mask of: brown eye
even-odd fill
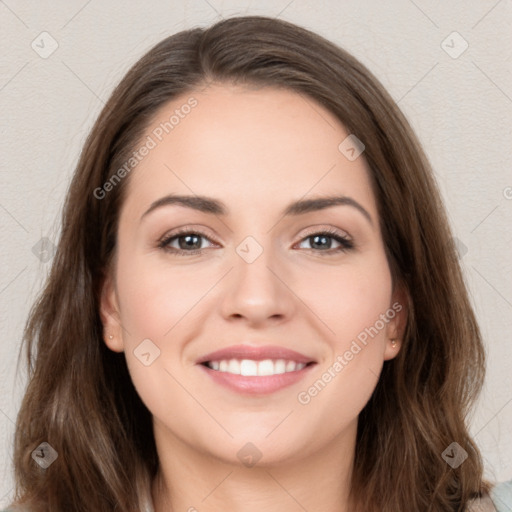
[[[202,240],[210,240],[207,236],[199,232],[189,231],[179,231],[171,234],[163,238],[159,243],[159,247],[164,250],[181,255],[200,254],[204,249],[202,246]],[[176,242],[178,246],[176,247],[170,246]]]

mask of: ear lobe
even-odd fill
[[[109,348],[116,352],[122,352],[124,348],[117,297],[114,283],[110,273],[105,278],[101,288],[100,303],[100,317],[102,322],[104,341]]]
[[[397,356],[401,348],[407,324],[409,309],[409,301],[410,299],[408,291],[405,286],[401,284],[397,284],[393,294],[389,313],[390,319],[386,329],[386,346],[384,354],[384,360],[392,359]],[[393,318],[390,317],[394,313]]]

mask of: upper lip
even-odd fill
[[[317,362],[312,358],[307,356],[296,351],[279,346],[274,345],[258,346],[245,345],[241,344],[232,346],[212,352],[203,356],[197,360],[197,364],[201,364],[206,362],[235,359],[241,360],[246,359],[261,361],[261,360],[270,359],[276,360],[280,359],[293,361],[306,364],[312,362]]]

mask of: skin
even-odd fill
[[[101,311],[109,349],[124,353],[136,389],[152,414],[161,471],[152,488],[156,512],[187,511],[302,512],[306,509],[333,512],[355,510],[349,496],[358,416],[374,391],[384,361],[397,356],[407,314],[403,291],[394,289],[379,227],[377,208],[364,155],[351,162],[337,149],[348,133],[335,116],[311,99],[293,92],[271,88],[254,89],[218,84],[176,99],[161,108],[143,139],[193,95],[199,103],[132,171],[119,220],[117,251],[112,275],[104,282]],[[318,362],[306,379],[270,395],[246,396],[217,385],[195,364],[198,358],[212,351],[245,342],[254,345],[277,344],[308,355]],[[309,388],[348,349],[357,335],[376,322],[397,300],[403,307],[308,404],[298,403],[297,394]],[[153,202],[170,193],[209,196],[223,201],[231,212],[225,218],[176,205],[161,206],[140,219]],[[372,223],[354,206],[341,205],[296,216],[282,217],[280,213],[291,201],[333,194],[350,196],[369,212]],[[205,235],[196,242],[204,251],[194,255],[176,255],[157,246],[160,239],[184,225]],[[355,248],[333,253],[341,244],[330,238],[316,246],[311,235],[330,227],[353,241]],[[148,337],[160,349],[160,356],[147,367],[133,354],[137,346]],[[252,236],[264,252],[249,264],[235,250],[247,236]],[[263,454],[255,467],[246,467],[236,454],[249,441]],[[186,244],[175,238],[170,247],[186,251]],[[399,338],[395,348],[389,340]]]

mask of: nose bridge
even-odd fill
[[[228,316],[242,316],[252,321],[260,321],[277,316],[282,317],[290,314],[293,301],[292,294],[285,284],[286,280],[284,276],[280,276],[283,268],[282,262],[271,244],[271,234],[260,235],[258,240],[253,236],[249,236],[242,240],[235,249],[234,262],[234,270],[230,272],[229,285],[223,300],[223,315]]]

